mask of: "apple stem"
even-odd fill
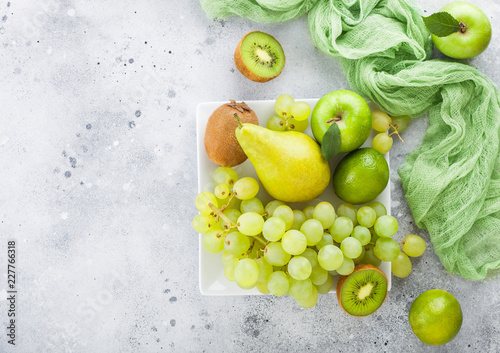
[[[466,25],[461,21],[460,20],[459,24],[461,28],[460,27],[460,31],[461,33],[465,33],[466,31]]]
[[[337,122],[341,120],[341,118],[336,117],[331,119],[325,122],[328,124],[333,122]]]
[[[234,116],[239,125],[239,128],[242,128],[243,126],[243,125],[240,118],[239,117],[237,113],[234,113]]]

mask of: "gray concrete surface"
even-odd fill
[[[197,192],[195,116],[197,103],[206,101],[274,99],[283,92],[299,98],[316,98],[334,89],[349,88],[338,62],[314,49],[304,18],[281,24],[258,24],[238,17],[219,23],[207,19],[196,0],[103,1],[52,0],[0,2],[0,183],[0,352],[446,352],[500,352],[499,297],[499,276],[475,283],[446,273],[430,247],[423,257],[415,260],[413,273],[405,279],[393,278],[392,292],[380,310],[368,318],[352,318],[343,313],[332,295],[323,296],[313,310],[300,309],[290,298],[259,296],[212,297],[200,295],[198,284],[198,237],[190,227]],[[431,347],[421,343],[411,331],[406,315],[413,300],[422,292],[435,287],[451,291],[461,303],[465,321],[457,338],[445,346]],[[263,30],[279,37],[288,56],[284,74],[265,85],[246,80],[236,69],[232,57],[235,46],[243,34],[251,30]],[[414,226],[396,171],[406,154],[419,144],[427,125],[426,117],[413,122],[404,144],[396,141],[391,155],[392,211],[400,220],[402,234],[416,233],[428,240],[427,233]],[[470,62],[500,85],[500,6],[496,0],[474,0],[490,17],[495,33],[488,51]],[[16,346],[8,345],[7,240],[16,241]],[[418,0],[428,13],[437,11],[446,1]]]

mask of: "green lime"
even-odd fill
[[[422,293],[416,298],[411,307],[409,313],[409,322],[413,331],[422,342],[431,345],[442,345],[452,340],[458,333],[461,327],[463,318],[461,307],[457,299],[451,294],[446,291],[438,289],[433,289]]]
[[[362,204],[367,203],[373,200],[384,190],[388,183],[389,177],[389,168],[384,156],[373,148],[361,148],[346,155],[338,164],[333,174],[333,186],[336,194],[343,200],[352,204]]]

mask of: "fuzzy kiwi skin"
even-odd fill
[[[259,125],[258,117],[253,110],[248,107],[245,102],[237,103],[233,100],[228,103],[222,105],[215,109],[207,122],[204,139],[205,147],[208,157],[215,163],[224,167],[232,167],[240,164],[246,161],[247,157],[236,138],[235,133],[236,128],[239,126],[234,116],[236,112],[243,123],[250,123]]]
[[[280,75],[282,70],[275,75],[271,77],[263,77],[256,74],[249,69],[244,62],[241,52],[241,46],[244,39],[250,34],[256,32],[260,31],[252,31],[245,34],[239,42],[237,46],[234,54],[234,58],[235,64],[238,70],[246,77],[251,80],[255,82],[263,83],[275,78]],[[284,55],[283,59],[286,63],[286,58]]]
[[[379,269],[376,267],[370,264],[359,264],[357,265],[356,265],[354,270],[350,275],[344,276],[340,276],[337,283],[336,288],[336,293],[339,305],[342,309],[346,313],[351,316],[360,317],[365,317],[363,316],[356,316],[351,314],[346,311],[342,305],[341,300],[341,292],[342,288],[346,281],[348,277],[355,273],[359,271],[370,269],[376,270],[383,274],[387,281],[387,277],[384,272]],[[388,293],[388,290],[384,299],[385,300],[381,303],[383,304],[384,303],[387,297]],[[365,315],[367,316],[371,315],[370,313],[369,315]]]

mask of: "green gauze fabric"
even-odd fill
[[[500,115],[500,93],[492,81],[470,66],[452,61],[430,60],[432,45],[430,36],[421,19],[421,12],[416,4],[409,0],[318,0],[309,11],[308,20],[312,38],[319,49],[339,59],[353,88],[392,115],[408,114],[415,117],[428,113],[430,124],[421,146],[407,156],[399,171],[406,198],[417,225],[428,230],[434,249],[447,271],[472,279],[484,279],[490,270],[500,269],[500,158],[499,149]],[[244,14],[249,5],[260,7],[265,13],[264,17],[242,15],[258,22],[283,21],[288,13],[295,19],[298,10],[311,6],[312,1],[281,0],[279,12],[270,11],[261,2],[244,0],[218,0],[213,2],[232,6],[232,12],[211,10],[208,15],[215,18],[223,18],[232,14]],[[405,134],[411,135],[411,128]]]

